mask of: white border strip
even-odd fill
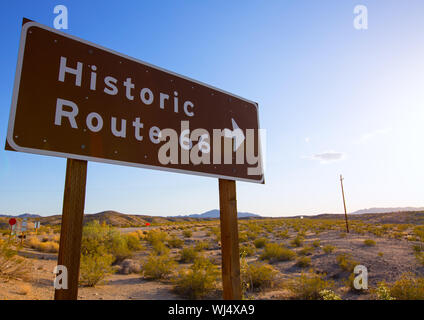
[[[36,22],[27,22],[22,27],[15,78],[7,136],[7,141],[14,150],[21,152],[76,159],[113,164],[150,169],[210,177],[226,179],[230,180],[260,183],[264,183],[264,175],[262,171],[262,180],[247,179],[213,174],[187,170],[163,167],[135,163],[80,155],[37,149],[21,147],[16,144],[13,139],[13,131],[18,97],[26,39],[27,32],[30,27],[35,26],[40,28],[96,48],[113,54],[172,75],[198,84],[242,100],[255,106],[257,110],[258,124],[259,128],[259,119],[258,104],[252,101],[198,81],[161,68],[117,52],[92,43],[74,36],[61,32],[57,30],[40,24]],[[262,156],[260,140],[259,134],[259,159],[262,169]]]

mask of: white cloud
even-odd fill
[[[366,133],[362,134],[360,138],[354,141],[355,144],[363,144],[373,139],[375,139],[384,135],[388,134],[391,130],[387,128],[385,129],[380,129]]]
[[[302,157],[305,158],[313,160],[317,160],[320,161],[321,164],[325,164],[334,162],[342,160],[346,157],[346,154],[341,152],[330,151],[326,151],[326,152],[314,154],[314,155],[307,157]]]
[[[310,137],[307,137],[304,139],[306,143],[309,143],[310,141]]]

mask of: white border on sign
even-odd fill
[[[198,81],[150,64],[140,60],[97,45],[90,42],[32,21],[24,24],[22,28],[18,56],[18,60],[16,69],[11,108],[8,127],[7,140],[11,147],[17,151],[22,152],[75,159],[113,164],[150,169],[210,177],[239,181],[262,183],[264,182],[264,173],[262,159],[260,131],[258,134],[258,140],[259,160],[262,171],[262,179],[258,180],[234,177],[213,174],[187,170],[148,165],[94,157],[37,149],[21,147],[17,145],[13,139],[13,132],[21,75],[26,39],[27,32],[30,27],[35,26],[40,28],[85,44],[121,57],[147,66],[169,74],[198,84],[242,100],[256,107],[257,113],[258,128],[260,128],[259,123],[259,115],[257,103],[233,94]]]

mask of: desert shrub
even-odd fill
[[[339,266],[342,270],[347,271],[350,273],[352,273],[356,265],[359,265],[359,263],[351,258],[351,256],[347,254],[339,254],[336,259]]]
[[[303,244],[304,238],[298,235],[290,242],[292,246],[297,247],[301,247]]]
[[[183,240],[175,236],[174,236],[169,239],[168,239],[167,243],[170,248],[181,248],[183,246],[184,242]]]
[[[247,236],[247,232],[240,232],[239,235],[239,243],[243,243],[249,241],[248,234]]]
[[[297,235],[297,237],[302,238],[304,238],[306,235],[306,231],[303,229],[299,230],[299,231]]]
[[[415,254],[419,253],[418,254],[420,253],[424,251],[424,246],[421,244],[416,244],[418,245],[413,245],[413,248],[412,246],[414,253],[417,253]]]
[[[400,279],[395,282],[390,288],[390,295],[398,300],[424,300],[424,277],[415,277],[412,273],[408,273],[402,275]]]
[[[341,297],[337,295],[334,291],[328,289],[324,289],[319,292],[319,296],[320,295],[322,300],[341,300]]]
[[[0,243],[0,278],[7,279],[12,278],[16,278],[29,279],[31,276],[31,264],[25,259],[21,257],[17,256],[17,252],[16,248],[9,243],[5,241],[1,240]]]
[[[299,250],[298,254],[301,255],[305,256],[308,255],[312,254],[313,250],[314,252],[314,247],[306,247],[302,248],[301,250]]]
[[[253,256],[255,252],[256,251],[254,246],[252,245],[243,245],[241,246],[240,247],[240,255],[249,256]]]
[[[146,261],[142,266],[143,274],[144,272],[144,277],[152,279],[163,279],[167,277],[171,274],[173,269],[174,269],[176,264],[174,260],[168,255],[157,255],[151,254]]]
[[[378,256],[381,257],[383,257],[384,253],[382,252],[378,252]]]
[[[182,249],[180,255],[180,259],[179,261],[183,263],[191,263],[195,260],[198,255],[198,251],[196,251],[196,249],[192,247],[187,247]]]
[[[327,254],[332,253],[335,249],[335,247],[331,245],[326,245],[323,247],[323,251]]]
[[[192,237],[192,231],[187,229],[185,231],[184,229],[182,233],[185,238],[189,238]]]
[[[320,294],[323,290],[327,289],[331,289],[334,284],[330,281],[325,280],[323,275],[310,273],[311,274],[303,274],[299,277],[296,278],[290,282],[289,287],[294,294],[293,298],[303,300],[317,300],[322,298],[321,294]]]
[[[253,262],[255,263],[249,264],[245,263],[241,268],[241,275],[242,285],[246,290],[251,291],[268,288],[273,286],[275,282],[276,276],[278,272],[271,266],[267,264],[258,262]]]
[[[384,282],[380,282],[375,290],[372,290],[372,293],[374,297],[378,300],[396,300],[390,294],[390,290],[387,286],[387,284],[383,281]]]
[[[421,253],[415,253],[415,255],[417,262],[423,266],[424,266],[424,252],[419,252]]]
[[[131,251],[135,251],[143,249],[143,245],[141,244],[139,234],[135,232],[134,232],[126,235],[127,245],[129,250]]]
[[[301,257],[297,260],[296,265],[297,266],[303,268],[307,267],[311,265],[311,258],[309,257],[304,256],[302,257]]]
[[[339,235],[340,238],[346,238],[347,237],[347,233],[345,232],[341,232]]]
[[[195,246],[195,250],[200,251],[206,250],[210,248],[211,246],[210,242],[206,241],[197,241]]]
[[[155,243],[154,241],[152,245],[153,253],[157,255],[161,255],[168,254],[169,252],[169,248],[161,241],[156,241]]]
[[[46,241],[48,242],[44,242],[40,243],[39,247],[38,249],[43,252],[53,253],[57,253],[59,250],[59,244],[55,242],[51,241]]]
[[[246,234],[248,239],[250,240],[254,240],[258,237],[258,233],[257,232],[249,231]]]
[[[193,299],[203,298],[212,292],[217,288],[219,273],[218,268],[212,262],[205,258],[196,258],[189,270],[182,270],[174,282],[175,284],[174,290],[181,295]]]
[[[377,243],[373,240],[371,239],[367,239],[365,240],[364,241],[364,245],[367,246],[375,246],[376,244]]]
[[[102,254],[98,253],[93,253],[95,254],[81,255],[80,272],[80,277],[79,281],[81,285],[86,286],[93,287],[100,282],[107,276],[113,273],[114,271],[111,265],[114,259],[113,255],[105,253]]]
[[[117,263],[131,256],[132,254],[131,249],[133,249],[134,244],[132,243],[128,246],[128,237],[120,233],[116,228],[109,226],[104,223],[101,224],[95,220],[84,226],[82,239],[81,250],[82,254],[95,256],[97,254],[111,254],[114,258],[114,263]],[[133,240],[129,241],[133,243]]]
[[[284,230],[280,232],[277,235],[278,238],[283,239],[288,239],[289,237],[289,235],[288,230]]]
[[[211,230],[211,234],[213,234],[216,242],[219,242],[221,240],[221,236],[220,229],[219,227],[212,227]]]
[[[27,240],[27,245],[33,249],[43,252],[53,253],[57,253],[59,250],[59,244],[56,242],[52,241],[48,241],[42,242],[36,237],[32,237]]]
[[[413,231],[414,235],[418,238],[423,242],[424,242],[424,226],[415,226],[413,229]]]
[[[318,248],[320,245],[320,240],[316,240],[314,241],[313,241],[312,245],[314,248]]]
[[[268,239],[264,238],[259,238],[254,241],[254,244],[256,248],[263,248],[268,241]]]
[[[155,229],[148,231],[147,235],[146,233],[146,241],[152,245],[156,242],[163,242],[167,240],[168,236],[168,235],[166,232]]]
[[[257,234],[260,233],[262,228],[256,223],[252,222],[248,222],[246,226],[249,231]]]
[[[275,243],[270,243],[265,246],[263,253],[259,256],[261,260],[270,260],[270,262],[281,261],[287,261],[292,260],[294,259],[296,255],[294,251]]]

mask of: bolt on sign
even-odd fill
[[[23,24],[9,124],[6,148],[23,152],[163,170],[260,183],[264,184],[257,103],[113,51],[37,23],[29,21]]]

